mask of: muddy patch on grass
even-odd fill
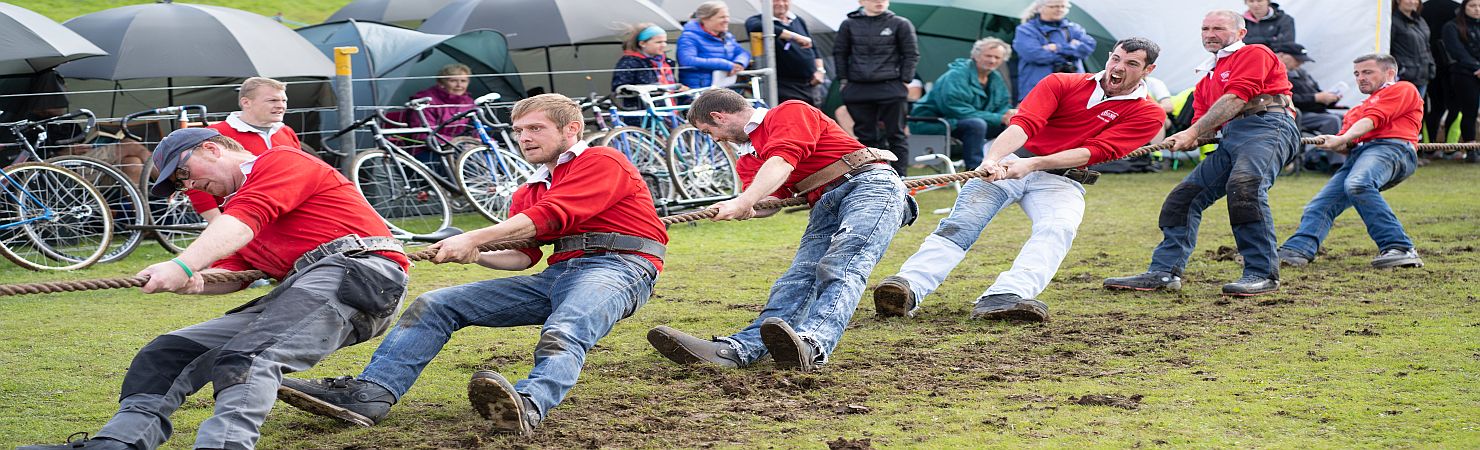
[[[829,450],[872,450],[871,440],[867,438],[862,439],[850,440],[843,437],[839,437],[835,440],[826,442]]]
[[[1144,397],[1138,394],[1127,396],[1100,394],[1088,394],[1081,397],[1070,397],[1069,401],[1074,404],[1085,406],[1107,406],[1131,410],[1139,408],[1140,402]]]

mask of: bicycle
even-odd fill
[[[463,136],[453,139],[446,144],[458,150],[454,166],[460,189],[479,213],[495,223],[501,222],[507,218],[513,193],[533,175],[535,169],[518,154],[518,148],[509,133],[511,125],[502,122],[495,110],[501,94],[491,93],[475,99],[475,108],[451,117],[436,128],[433,139],[441,140],[445,128],[465,118],[469,119],[468,126],[474,130],[474,137]],[[496,133],[498,140],[493,138],[489,131]]]
[[[90,130],[96,119],[89,110],[79,112],[37,121],[24,120],[0,125],[13,131],[22,150],[16,157],[16,163],[0,170],[0,187],[5,201],[0,202],[0,255],[29,270],[73,270],[87,267],[99,260],[108,250],[113,231],[113,221],[108,203],[86,180],[65,168],[42,162],[25,162],[26,158],[35,156],[35,147],[46,139],[45,125],[82,116],[88,117],[86,128]],[[79,143],[84,134],[59,144]],[[36,130],[36,144],[26,135]]]
[[[354,155],[346,175],[398,237],[411,237],[432,235],[450,227],[452,212],[446,189],[457,189],[456,182],[433,172],[428,167],[390,140],[387,136],[400,136],[435,133],[430,127],[414,127],[385,117],[385,109],[375,109],[374,113],[329,136],[326,140],[332,140],[368,126],[375,148]],[[430,98],[419,98],[405,104],[404,108],[415,111],[430,105]],[[429,150],[440,154],[451,151],[439,146],[429,146]],[[334,154],[346,158],[350,154],[329,150]],[[385,128],[380,125],[382,121],[396,128]]]
[[[177,254],[181,252],[195,240],[208,223],[195,210],[194,205],[184,191],[177,191],[164,198],[145,197],[146,212],[139,221],[129,224],[123,228],[151,233],[166,251]],[[204,105],[184,105],[159,108],[135,112],[124,116],[120,121],[122,130],[126,137],[142,142],[147,140],[131,131],[129,124],[140,117],[157,116],[164,116],[178,122],[182,128],[190,125],[190,111],[196,111],[202,125],[209,125],[206,118],[208,111]],[[151,186],[150,167],[145,167],[140,170],[138,186]]]

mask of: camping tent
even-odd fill
[[[522,99],[524,90],[522,82],[517,76],[500,76],[518,71],[509,57],[507,45],[502,34],[491,30],[476,30],[454,35],[429,34],[388,24],[348,20],[302,28],[296,31],[326,54],[332,54],[334,47],[349,46],[359,47],[360,52],[353,56],[354,102],[355,106],[396,105],[409,100],[410,95],[434,84],[433,76],[446,64],[461,63],[469,66],[474,74],[470,81],[468,94],[475,97],[492,92],[499,92],[505,100]],[[330,127],[338,123],[333,112],[325,113],[322,123]]]

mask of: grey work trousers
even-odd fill
[[[308,369],[333,351],[381,335],[389,326],[392,314],[404,296],[408,276],[395,261],[369,254],[351,258],[339,253],[322,259],[287,278],[269,294],[212,320],[158,336],[136,355],[124,379],[119,410],[96,436],[121,441],[141,449],[155,449],[167,441],[173,429],[169,418],[182,402],[209,382],[215,387],[215,413],[199,426],[194,448],[252,449],[256,446],[259,430],[274,402],[283,374]],[[366,300],[381,305],[377,308],[365,308]]]

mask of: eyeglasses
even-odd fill
[[[178,191],[185,190],[185,181],[190,178],[190,171],[187,165],[187,161],[193,153],[195,149],[193,148],[184,152],[181,156],[174,173],[171,177],[171,182],[174,189]]]

